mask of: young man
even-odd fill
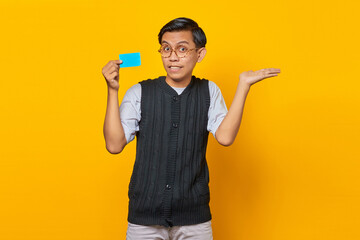
[[[128,143],[137,137],[136,159],[129,186],[129,206],[127,239],[212,239],[211,214],[209,206],[210,197],[209,188],[209,173],[205,155],[209,131],[221,145],[228,146],[233,143],[239,129],[246,97],[251,85],[263,79],[275,76],[279,73],[280,69],[271,68],[241,73],[235,96],[228,112],[220,90],[213,82],[195,77],[192,73],[196,63],[201,62],[206,54],[206,36],[196,22],[187,18],[177,18],[166,24],[159,32],[160,52],[165,70],[167,74],[154,79],[149,79],[136,84],[127,91],[119,109],[118,95],[119,83],[119,66],[122,60],[114,60],[107,63],[102,70],[108,86],[108,99],[104,127],[104,134],[107,150],[114,154],[120,153]]]

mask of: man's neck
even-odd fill
[[[165,80],[168,85],[172,87],[179,88],[183,88],[187,87],[190,82],[191,82],[192,76],[186,78],[182,80],[178,80],[176,81],[172,79],[168,76],[167,75]]]

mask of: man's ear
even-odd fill
[[[198,54],[198,58],[197,62],[201,62],[205,56],[207,51],[205,47],[203,47],[199,49]]]

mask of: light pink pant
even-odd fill
[[[126,240],[185,240],[183,239],[190,240],[213,240],[212,232],[211,219],[210,221],[203,223],[192,225],[179,226],[167,227],[157,225],[153,225],[149,226],[139,225],[128,222],[128,226],[126,236]]]

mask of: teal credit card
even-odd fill
[[[130,67],[134,67],[139,66],[141,65],[140,52],[136,52],[138,53],[131,53],[123,54],[119,54],[119,59],[122,60],[122,64],[118,65],[121,67],[119,68]]]

